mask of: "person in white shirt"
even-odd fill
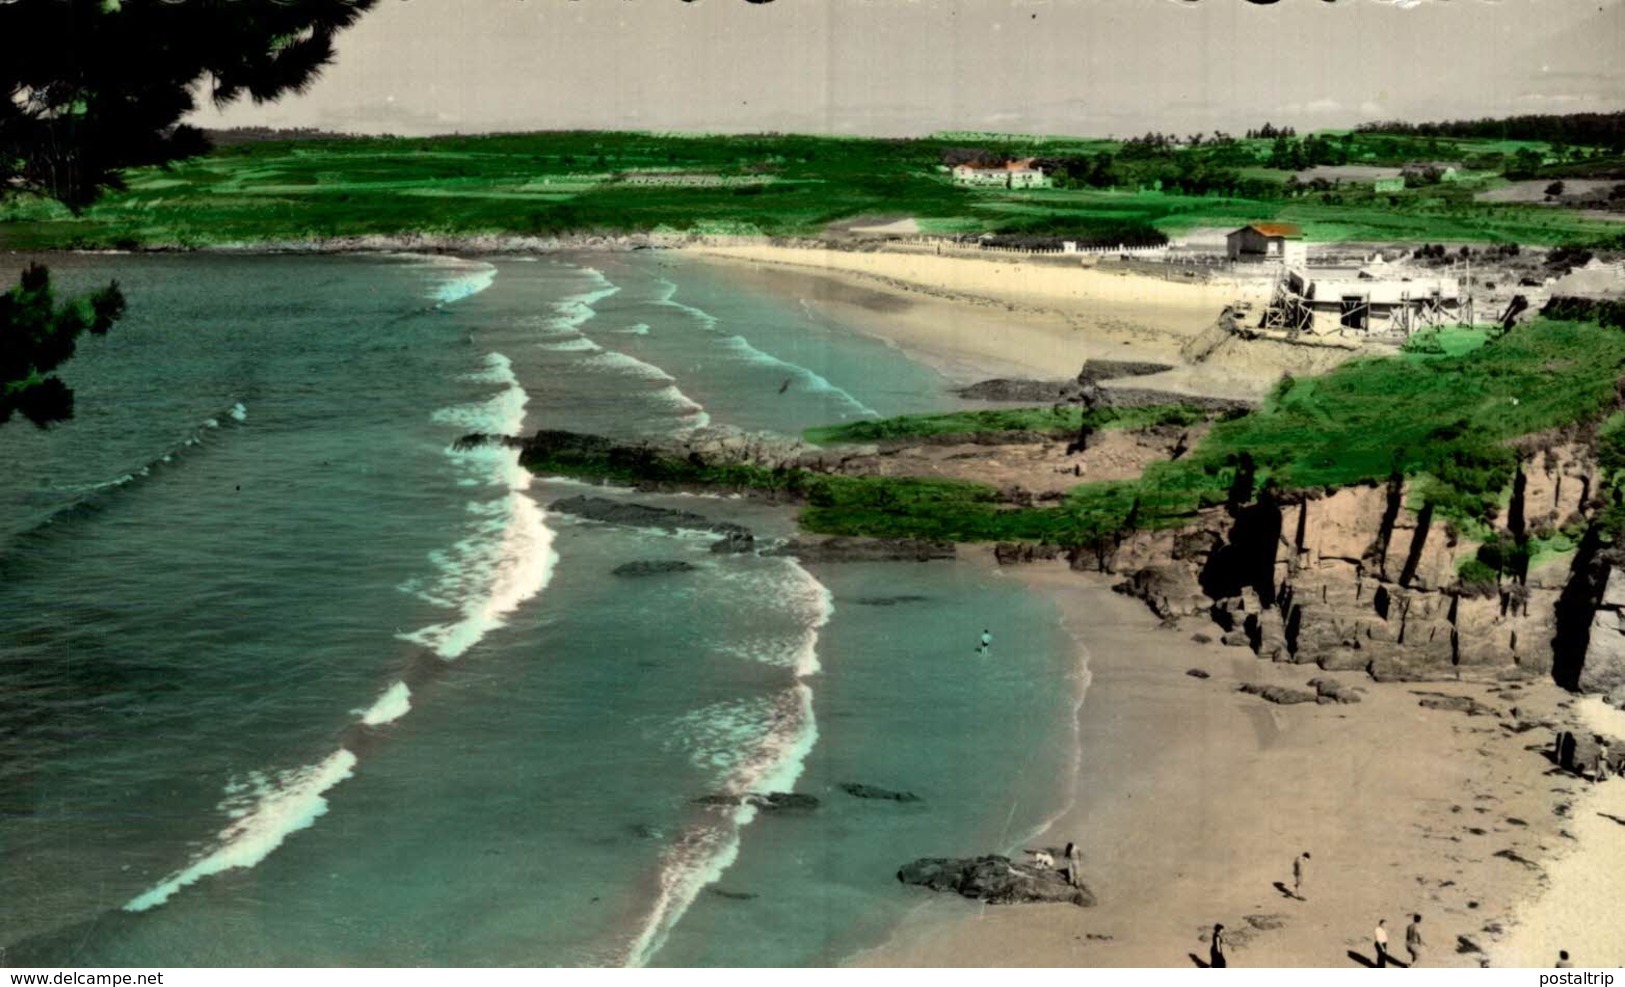
[[[1380,919],[1375,930],[1374,936],[1376,955],[1376,967],[1386,967],[1388,956],[1387,948],[1388,944],[1388,933],[1386,927],[1386,919]]]

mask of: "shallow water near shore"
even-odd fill
[[[807,569],[786,558],[713,554],[708,538],[613,527],[548,512],[552,500],[585,492],[674,507],[751,526],[762,543],[793,533],[788,509],[732,498],[643,496],[526,474],[511,450],[453,448],[460,434],[566,428],[627,438],[673,436],[717,425],[794,434],[805,426],[957,406],[935,372],[786,298],[732,288],[724,271],[642,252],[485,261],[416,257],[49,257],[63,287],[81,290],[117,277],[132,313],[104,339],[87,340],[65,373],[79,400],[76,420],[44,434],[15,423],[0,435],[0,715],[16,728],[0,737],[0,891],[10,903],[1,942],[12,965],[786,965],[832,963],[876,941],[920,896],[894,881],[897,866],[915,857],[1008,851],[1059,807],[1058,780],[1070,763],[1073,656],[1049,603],[977,565],[891,563]],[[815,795],[820,807],[802,812],[698,805],[702,797],[779,789]],[[635,580],[610,574],[618,564],[684,560],[693,570]],[[918,803],[854,799],[847,782],[916,793]],[[984,626],[995,634],[991,655],[973,653]]]

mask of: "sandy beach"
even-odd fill
[[[1299,374],[1326,370],[1347,357],[1349,351],[1261,342],[1227,345],[1199,364],[1189,365],[1181,350],[1212,327],[1227,304],[1260,304],[1267,299],[1268,283],[1227,279],[1195,284],[1002,253],[982,257],[899,251],[860,252],[761,245],[685,247],[683,255],[728,265],[731,279],[795,297],[862,330],[889,341],[964,384],[1002,375],[1057,380],[1074,377],[1086,359],[1112,359],[1164,363],[1176,369],[1133,380],[1133,386],[1233,398],[1258,398],[1286,371]]]
[[[890,942],[853,960],[867,966],[1190,966],[1208,962],[1207,931],[1224,923],[1233,966],[1351,966],[1374,963],[1373,934],[1378,919],[1387,918],[1392,953],[1404,961],[1404,927],[1420,912],[1427,966],[1552,965],[1560,944],[1594,963],[1616,963],[1619,953],[1591,956],[1611,934],[1594,913],[1567,927],[1535,916],[1573,914],[1542,896],[1550,860],[1564,852],[1550,881],[1555,894],[1590,874],[1619,844],[1590,800],[1625,796],[1625,784],[1589,792],[1589,782],[1550,772],[1548,731],[1513,732],[1511,720],[1562,719],[1570,699],[1552,685],[1375,684],[1354,673],[1333,676],[1361,690],[1360,704],[1276,706],[1236,690],[1244,682],[1302,687],[1319,669],[1261,661],[1246,650],[1192,640],[1203,626],[1164,627],[1137,601],[1111,592],[1109,578],[1072,572],[1059,562],[1003,570],[1057,601],[1090,680],[1077,722],[1081,755],[1076,782],[1077,800],[1034,845],[1080,844],[1097,906],[986,906],[945,897],[926,900]],[[1421,700],[1437,694],[1472,697],[1493,712],[1480,715],[1423,707]],[[1312,854],[1302,900],[1289,895],[1292,859],[1303,850]],[[1499,942],[1520,918],[1530,925]]]
[[[1209,930],[1224,923],[1232,966],[1372,966],[1376,922],[1386,918],[1392,956],[1406,961],[1405,928],[1420,913],[1423,966],[1551,966],[1564,948],[1582,965],[1610,965],[1625,959],[1625,946],[1609,913],[1585,903],[1619,900],[1617,855],[1625,840],[1625,784],[1598,786],[1555,769],[1546,752],[1559,725],[1625,736],[1625,714],[1566,693],[1545,679],[1520,684],[1374,683],[1361,671],[1331,675],[1358,692],[1360,703],[1277,705],[1238,691],[1243,682],[1303,689],[1322,672],[1313,665],[1276,664],[1217,642],[1218,630],[1204,618],[1163,625],[1141,602],[1111,591],[1115,577],[1078,573],[1054,561],[1000,570],[1054,599],[1077,649],[1080,682],[1089,683],[1077,716],[1077,776],[1054,781],[1073,802],[1032,845],[1053,848],[1077,841],[1098,906],[988,906],[920,891],[918,907],[887,943],[850,960],[864,966],[1199,966],[1207,964]],[[707,248],[698,255],[727,265],[735,277],[822,307],[964,382],[1008,374],[1061,379],[1090,357],[1164,361],[1180,368],[1134,384],[1224,396],[1256,396],[1301,354],[1262,349],[1192,368],[1178,351],[1237,296],[1237,286],[1176,284],[1139,276],[1004,261],[757,247]],[[1311,853],[1302,899],[1290,893],[1294,857]],[[922,855],[997,852],[984,848],[921,848]],[[990,550],[969,549],[966,564],[995,566]]]

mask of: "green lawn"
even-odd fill
[[[1271,219],[1301,223],[1313,240],[1481,240],[1549,244],[1619,232],[1619,226],[1540,206],[1472,202],[1473,181],[1382,196],[1348,185],[1335,194],[1255,199],[1181,195],[1123,189],[971,190],[955,186],[939,165],[945,150],[972,144],[1015,156],[1097,154],[1121,149],[1116,142],[1061,138],[1012,139],[968,134],[904,140],[786,136],[688,136],[607,131],[459,137],[248,143],[227,146],[169,169],[137,169],[127,175],[127,189],[110,194],[77,219],[54,205],[17,199],[0,207],[0,242],[12,249],[157,245],[192,246],[400,233],[546,235],[577,231],[642,232],[659,230],[814,235],[834,221],[869,215],[915,216],[928,231],[963,233],[1042,223],[1086,234],[1100,224],[1147,223],[1169,233]],[[687,171],[761,183],[720,187],[641,186],[613,180],[617,174],[642,171]],[[1288,173],[1262,167],[1269,141],[1245,141],[1242,171],[1272,186]],[[1452,154],[1473,142],[1446,142]]]

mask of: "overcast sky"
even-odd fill
[[[260,107],[245,103],[195,117],[203,126],[268,125],[407,134],[572,128],[804,132],[907,135],[950,129],[1119,136],[1148,130],[1241,130],[1268,120],[1305,129],[1393,118],[1412,120],[1625,108],[1625,0],[1287,0],[1267,6],[1236,0],[778,0],[764,5],[729,0],[384,0],[340,39],[337,60],[307,94]]]

